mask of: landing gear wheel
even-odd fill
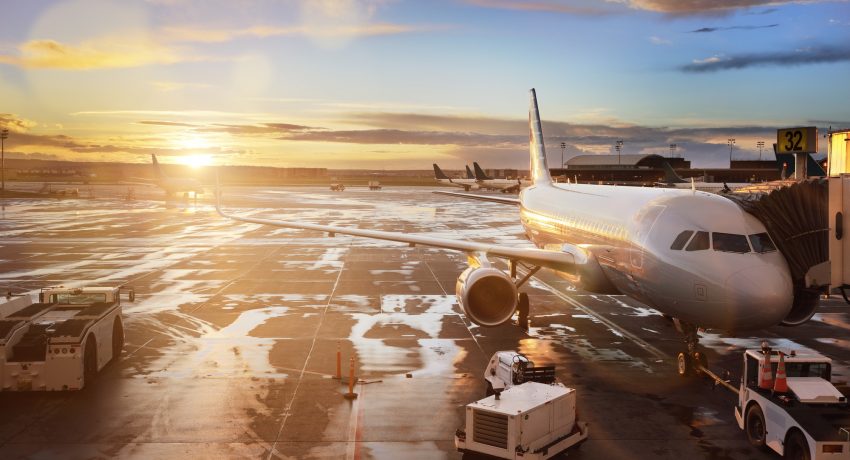
[[[88,386],[93,382],[97,372],[97,347],[95,339],[93,335],[89,335],[85,345],[83,361],[83,385]]]
[[[677,357],[677,366],[678,374],[683,377],[690,376],[693,372],[693,364],[691,358],[688,354],[684,352],[680,352]]]
[[[804,436],[800,432],[795,430],[789,434],[785,447],[784,458],[791,460],[811,460],[811,455],[810,450],[807,442]]]
[[[766,426],[763,412],[758,405],[753,405],[747,412],[745,420],[745,428],[748,441],[755,447],[761,448],[765,446],[766,440]]]
[[[694,369],[696,373],[701,373],[703,368],[707,369],[708,367],[707,358],[704,353],[700,352],[694,352],[693,357]]]
[[[530,304],[529,299],[527,293],[521,292],[523,293],[519,293],[517,306],[518,314],[518,325],[524,329],[528,329],[528,317],[530,308]]]

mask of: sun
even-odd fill
[[[212,156],[207,154],[192,154],[181,157],[178,161],[180,163],[191,167],[195,169],[207,166],[212,163]]]

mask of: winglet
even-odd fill
[[[221,208],[221,198],[222,194],[220,182],[219,172],[217,169],[216,174],[216,178],[214,194],[215,196],[215,207],[217,212],[223,217],[229,217],[224,214]]]
[[[529,122],[530,137],[529,141],[530,155],[530,167],[532,179],[535,184],[551,184],[552,180],[548,168],[540,118],[535,89],[531,88],[530,93]]]
[[[434,162],[433,167],[436,179],[441,180],[451,179],[439,168],[439,166],[435,163]]]
[[[491,178],[486,175],[486,174],[477,162],[473,162],[474,169],[475,173],[475,179],[480,181],[487,180],[491,180]]]

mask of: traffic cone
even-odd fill
[[[777,393],[788,393],[788,388],[785,369],[784,353],[780,353],[779,363],[778,364],[773,391]]]
[[[769,390],[773,388],[773,382],[772,369],[769,352],[764,354],[764,357],[760,363],[758,383],[759,388]]]

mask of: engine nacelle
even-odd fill
[[[480,267],[470,266],[459,277],[456,284],[456,291],[457,299],[469,319],[477,325],[488,327],[501,325],[510,319],[517,307],[518,295],[515,283],[507,273],[492,267]]]
[[[798,286],[795,286],[793,303],[791,311],[781,323],[784,326],[798,326],[810,320],[815,313],[816,308],[819,306],[821,292],[817,290],[809,289]]]

